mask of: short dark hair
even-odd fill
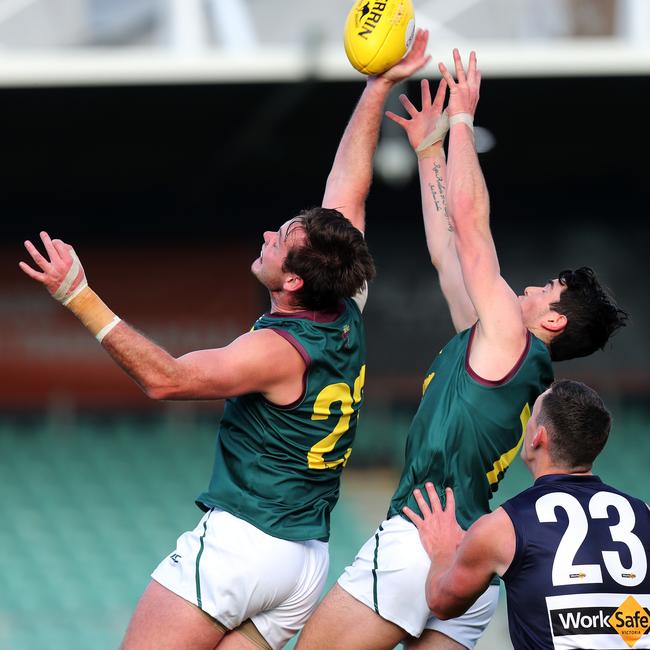
[[[552,304],[551,308],[567,317],[567,324],[564,330],[553,338],[549,346],[552,361],[560,361],[589,355],[598,349],[603,349],[608,340],[615,332],[626,324],[629,315],[618,307],[611,295],[599,283],[593,270],[588,267],[582,267],[576,270],[563,270],[558,277],[559,281],[565,288],[562,292],[559,302]]]
[[[549,453],[554,464],[567,469],[580,469],[588,471],[606,443],[611,427],[611,416],[597,392],[583,383],[570,380],[558,380],[552,384],[548,392],[544,396],[536,422],[546,428],[550,438]]]
[[[354,297],[375,275],[375,266],[362,233],[342,214],[338,210],[316,207],[301,212],[298,216],[306,235],[304,243],[289,250],[283,266],[284,271],[295,273],[302,278],[304,285],[293,294],[298,306],[312,310],[323,310],[334,309],[342,298]]]

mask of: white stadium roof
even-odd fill
[[[338,80],[359,78],[346,59],[342,45],[342,28],[351,0],[0,0],[0,87],[172,83],[297,81],[307,78]],[[449,60],[451,47],[477,50],[482,72],[493,77],[569,76],[650,74],[650,0],[415,0],[416,23],[430,30],[430,50],[435,60]],[[433,65],[424,73],[435,74]]]

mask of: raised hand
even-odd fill
[[[42,231],[40,236],[46,251],[47,257],[43,256],[30,240],[24,242],[25,247],[35,264],[39,267],[40,271],[36,270],[24,261],[19,262],[19,266],[28,276],[44,285],[52,296],[61,303],[66,304],[84,288],[87,284],[85,273],[72,247],[59,239],[51,240],[47,232]]]
[[[401,126],[405,131],[412,147],[416,149],[425,137],[434,130],[442,113],[447,86],[446,80],[442,79],[439,83],[435,97],[432,103],[429,81],[424,78],[421,82],[421,96],[422,106],[419,112],[405,94],[400,94],[399,99],[410,117],[409,119],[400,116],[390,111],[386,111],[386,116]]]
[[[395,83],[402,81],[408,78],[424,66],[430,61],[431,56],[425,54],[429,35],[428,30],[417,29],[413,44],[410,50],[402,60],[382,74],[374,78],[379,79],[383,79]]]
[[[460,113],[468,113],[473,119],[478,101],[481,79],[481,74],[477,67],[476,55],[473,50],[470,54],[468,68],[465,72],[458,49],[453,49],[453,55],[457,80],[456,81],[442,62],[438,66],[441,73],[449,88],[449,98],[447,110],[450,117]]]
[[[431,506],[430,508],[419,489],[415,489],[413,494],[423,516],[421,517],[408,507],[403,507],[403,512],[414,524],[418,530],[422,544],[431,559],[438,555],[447,555],[456,551],[465,534],[457,522],[455,514],[455,502],[452,488],[446,488],[446,509],[442,508],[439,498],[432,483],[427,481],[426,488]]]

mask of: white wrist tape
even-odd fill
[[[459,113],[450,117],[449,120],[450,127],[458,123],[463,123],[470,127],[472,133],[474,133],[473,118],[469,113]]]
[[[121,320],[118,316],[114,316],[112,320],[98,332],[95,336],[97,340],[101,343],[103,339]]]
[[[64,306],[67,306],[82,290],[88,286],[88,283],[85,276],[82,281],[76,288],[68,297],[61,301]]]
[[[435,126],[434,130],[427,135],[416,148],[415,151],[419,152],[444,139],[450,127],[450,122],[447,114],[447,110],[445,109],[440,116]]]
[[[83,281],[75,290],[71,296],[66,297],[71,285],[72,285],[78,274],[81,266],[78,258],[73,249],[71,250],[72,264],[65,277],[53,295],[56,300],[65,304],[71,300],[74,295],[78,294],[83,287],[81,285],[88,285],[84,277]]]

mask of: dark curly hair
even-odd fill
[[[365,283],[373,279],[375,275],[375,266],[363,235],[348,219],[335,209],[316,207],[301,212],[298,217],[306,235],[304,243],[289,250],[283,265],[283,271],[294,273],[301,277],[304,284],[294,295],[296,303],[303,308],[311,310],[327,310],[334,309],[342,298],[352,297],[361,290]]]
[[[563,270],[558,277],[559,281],[565,288],[562,292],[559,302],[552,304],[551,308],[567,317],[567,324],[564,330],[551,341],[549,347],[552,360],[559,361],[586,356],[599,349],[603,349],[610,337],[627,323],[628,314],[617,306],[614,300],[599,283],[593,270],[588,267],[582,267],[576,270]]]
[[[537,421],[547,429],[552,444],[549,450],[554,463],[567,469],[576,469],[589,470],[598,455],[606,444],[611,427],[612,418],[599,395],[591,388],[580,382],[568,380],[558,380],[552,384],[549,391],[544,395]]]

